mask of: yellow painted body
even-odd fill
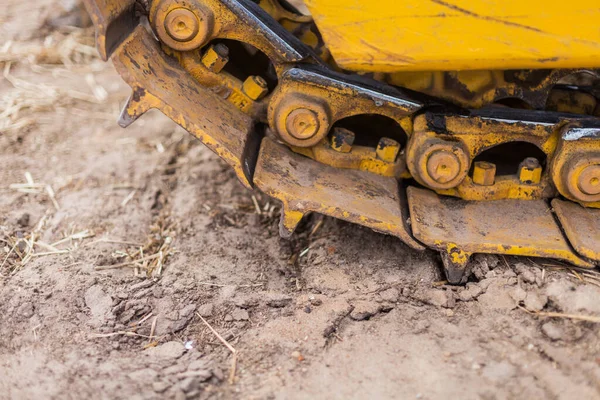
[[[307,5],[337,64],[346,69],[361,71],[384,72],[411,71],[549,68],[589,68],[600,67],[600,3],[596,0],[580,0],[567,3],[556,0],[379,0],[375,1],[353,0],[306,0]]]

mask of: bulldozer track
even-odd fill
[[[472,254],[487,253],[552,258],[586,269],[600,265],[600,119],[594,116],[553,111],[490,107],[474,110],[457,106],[439,98],[396,87],[368,77],[338,72],[322,60],[320,44],[308,47],[261,7],[248,0],[156,0],[149,5],[135,1],[87,0],[86,4],[96,26],[99,52],[105,60],[110,57],[133,91],[119,121],[125,128],[151,108],[158,109],[198,138],[233,168],[241,182],[248,188],[255,187],[283,203],[280,230],[282,236],[291,236],[306,213],[315,212],[359,224],[395,236],[414,249],[432,248],[440,252],[449,282],[460,283],[466,279]],[[268,69],[244,77],[225,66],[234,58],[229,41],[241,42],[269,58]],[[520,160],[512,171],[501,173],[494,162],[481,157],[490,149],[521,142],[538,148],[537,156]],[[404,135],[389,137],[387,131],[353,131],[342,123],[360,116],[375,116],[397,126]],[[298,17],[296,31],[308,20]],[[281,11],[282,19],[294,19]]]

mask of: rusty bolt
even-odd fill
[[[206,51],[202,57],[202,62],[205,67],[213,73],[217,73],[221,72],[229,60],[229,48],[225,45],[221,43],[215,45],[211,45]]]
[[[490,186],[494,185],[495,181],[496,169],[496,165],[492,163],[483,161],[479,161],[474,163],[473,177],[473,182],[478,185],[485,186]]]
[[[168,13],[164,22],[166,31],[169,36],[175,40],[181,42],[186,42],[190,41],[196,37],[200,30],[200,22],[196,15],[190,10],[186,8],[176,8]]]
[[[355,134],[347,129],[338,127],[334,129],[331,138],[331,145],[332,149],[342,153],[347,153],[351,152],[355,139]]]
[[[259,76],[249,76],[244,82],[242,86],[243,92],[251,99],[255,101],[259,100],[267,94],[268,90],[267,82],[263,78]]]
[[[389,162],[391,163],[395,162],[402,146],[396,141],[390,138],[382,137],[378,143],[376,150],[377,158],[385,162]]]
[[[450,151],[442,150],[437,150],[430,155],[427,161],[427,171],[430,177],[435,181],[442,184],[445,184],[452,181],[458,177],[461,171],[461,162],[457,155]]]
[[[585,194],[590,196],[594,196],[600,194],[600,165],[593,164],[586,167],[581,171],[579,175],[577,184],[580,190]]]
[[[286,128],[288,133],[292,136],[298,139],[308,139],[314,136],[319,131],[320,125],[317,113],[307,108],[298,108],[290,113],[286,119]]]
[[[531,157],[527,157],[519,166],[518,174],[520,182],[526,184],[536,184],[540,183],[542,175],[542,168],[540,163],[538,159]]]

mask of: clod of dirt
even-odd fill
[[[452,291],[446,290],[431,289],[426,292],[423,300],[427,303],[438,307],[451,308],[455,307],[455,300],[454,295]]]
[[[184,345],[178,342],[173,341],[154,347],[149,348],[143,352],[148,356],[158,361],[164,361],[176,359],[180,357],[184,354],[185,350]]]
[[[545,323],[541,326],[541,330],[544,335],[550,339],[554,341],[563,340],[561,341],[570,342],[575,341],[579,339],[583,336],[582,330],[577,326],[567,321],[550,321]]]
[[[398,289],[396,288],[391,288],[386,290],[379,293],[381,300],[386,302],[393,303],[397,302],[399,297],[400,297],[400,293]]]
[[[499,261],[498,257],[493,255],[478,254],[473,257],[473,265],[471,273],[479,280],[484,279],[489,272],[494,269],[498,265]]]
[[[373,301],[359,301],[353,304],[354,308],[350,314],[350,318],[357,321],[367,320],[381,311],[381,304]]]
[[[102,325],[111,311],[112,305],[112,298],[107,294],[104,291],[99,285],[94,285],[86,290],[84,297],[86,306],[90,309],[92,316],[90,323],[93,326],[98,327]]]
[[[163,369],[162,372],[164,376],[170,376],[174,375],[179,374],[185,371],[186,367],[182,364],[175,364],[170,366]]]
[[[321,299],[317,298],[313,297],[315,296],[310,296],[309,301],[312,306],[319,306],[323,304],[323,301]]]
[[[515,269],[519,275],[522,280],[527,283],[531,283],[532,284],[536,282],[536,275],[534,271],[531,269],[533,268],[522,263],[516,263],[515,265]]]
[[[179,318],[171,324],[171,331],[174,333],[178,332],[182,330],[187,326],[194,316],[194,313],[197,307],[193,304],[190,304],[179,311]]]
[[[527,292],[519,285],[517,285],[509,291],[510,296],[518,303],[522,302],[526,299],[527,295]],[[510,284],[510,281],[507,283]]]
[[[24,213],[18,218],[17,223],[20,227],[24,228],[29,226],[30,220],[30,214],[26,213]]]
[[[292,298],[289,296],[282,294],[273,293],[268,295],[266,300],[266,304],[270,307],[277,308],[282,308],[288,305],[292,302]]]
[[[536,312],[541,311],[546,305],[548,301],[548,297],[533,291],[529,291],[524,301],[524,305],[528,310]]]
[[[154,370],[150,368],[146,368],[132,372],[128,374],[128,377],[134,381],[147,381],[147,382],[155,380],[158,374],[157,371]]]
[[[561,310],[567,313],[588,312],[596,314],[600,314],[600,301],[597,300],[600,298],[600,289],[591,285],[576,285],[570,282],[563,280],[550,282],[547,287],[546,293],[549,299]]]
[[[19,315],[25,318],[31,318],[34,314],[34,306],[31,302],[27,302],[20,305],[17,311]]]
[[[188,369],[190,371],[208,370],[210,363],[203,359],[199,359],[194,361],[189,364]]]
[[[162,393],[166,391],[170,386],[171,388],[171,384],[167,382],[153,382],[152,387],[154,391],[158,393]]]
[[[236,296],[235,300],[234,298],[234,303],[237,307],[241,308],[246,309],[258,306],[259,304],[259,300],[257,296],[253,295],[247,295],[241,294]]]
[[[239,308],[237,308],[231,313],[231,317],[236,321],[245,321],[249,320],[249,314],[247,310]]]
[[[489,284],[485,293],[479,296],[478,301],[480,305],[484,308],[495,310],[505,310],[507,311],[516,308],[517,302],[505,288],[506,283],[506,279],[499,278],[488,279]]]
[[[200,306],[197,311],[199,315],[205,318],[211,317],[213,315],[214,309],[214,305],[211,303],[207,303]]]
[[[483,293],[483,289],[478,285],[473,283],[468,283],[466,288],[458,292],[458,299],[464,302],[470,301],[477,298],[477,297]]]
[[[200,382],[196,377],[188,377],[183,380],[179,383],[179,387],[182,391],[187,393],[190,392],[198,387]]]
[[[154,282],[151,280],[144,280],[142,281],[137,283],[130,286],[130,291],[133,292],[137,292],[141,290],[146,289],[154,285]]]

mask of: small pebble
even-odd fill
[[[298,362],[304,361],[304,357],[302,355],[299,351],[295,351],[291,353],[291,356],[297,360]]]

